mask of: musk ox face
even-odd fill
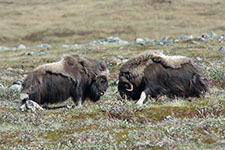
[[[108,87],[108,81],[106,76],[102,75],[101,75],[97,77],[95,81],[94,80],[90,88],[90,91],[87,92],[90,92],[89,97],[91,100],[95,102],[99,100],[101,96],[103,96],[105,93]]]
[[[118,90],[122,99],[135,100],[139,99],[141,94],[142,86],[137,87],[136,84],[132,83],[130,79],[129,74],[128,77],[125,73],[121,73],[119,76],[119,79]]]

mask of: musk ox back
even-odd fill
[[[107,74],[106,63],[98,61],[94,59],[79,55],[66,55],[58,62],[41,65],[28,74],[23,83],[23,87],[21,92],[20,97],[22,101],[21,109],[23,110],[25,106],[27,100],[31,100],[39,104],[39,105],[52,103],[56,103],[64,101],[71,96],[75,104],[81,106],[82,102],[87,98],[93,101],[97,101],[104,94],[108,87]]]
[[[144,101],[147,97],[156,98],[165,95],[171,98],[178,97],[199,97],[204,96],[208,89],[208,80],[204,76],[201,70],[194,64],[193,60],[184,56],[167,56],[161,53],[157,52],[147,51],[135,57],[130,59],[125,63],[121,66],[119,76],[119,82],[118,89],[120,94],[122,98],[126,98],[134,100],[138,100],[137,104],[142,105]]]

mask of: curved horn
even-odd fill
[[[133,91],[133,85],[130,83],[128,83],[130,87],[129,90],[127,87],[126,90],[130,92]]]
[[[100,75],[103,75],[108,77],[109,75],[109,70],[107,68],[104,72],[103,70]]]
[[[127,83],[130,87],[131,88],[126,88],[126,90],[130,92],[133,91],[134,87],[133,89],[133,84],[128,81],[125,77],[121,77],[121,79],[122,81]]]

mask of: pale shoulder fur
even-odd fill
[[[76,79],[80,77],[81,74],[86,74],[89,76],[94,76],[94,72],[92,70],[97,68],[97,61],[91,60],[95,62],[89,62],[91,61],[87,58],[79,55],[64,55],[62,59],[60,61],[42,65],[33,70],[35,71],[42,72],[44,72],[42,73],[49,72],[56,74],[59,74],[72,79],[72,80],[76,81]]]
[[[176,68],[180,68],[182,64],[193,63],[193,60],[190,58],[183,56],[177,55],[173,56],[169,56],[165,55],[164,54],[159,52],[155,52],[151,53],[152,52],[147,51],[147,55],[153,55],[151,56],[153,61],[162,63],[163,66],[164,64],[164,66],[176,69]]]
[[[135,78],[137,82],[140,82],[142,77],[143,77],[145,68],[151,64],[155,62],[160,63],[164,66],[176,69],[181,67],[183,65],[181,64],[193,63],[193,60],[190,58],[183,56],[169,56],[162,54],[164,53],[153,51],[145,51],[137,56],[130,59],[125,63],[121,66],[120,71],[123,72],[130,72],[131,75]]]

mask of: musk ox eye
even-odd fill
[[[107,81],[104,80],[101,80],[100,83],[103,84]]]
[[[126,84],[124,86],[126,89],[130,87],[128,86],[130,85]]]

